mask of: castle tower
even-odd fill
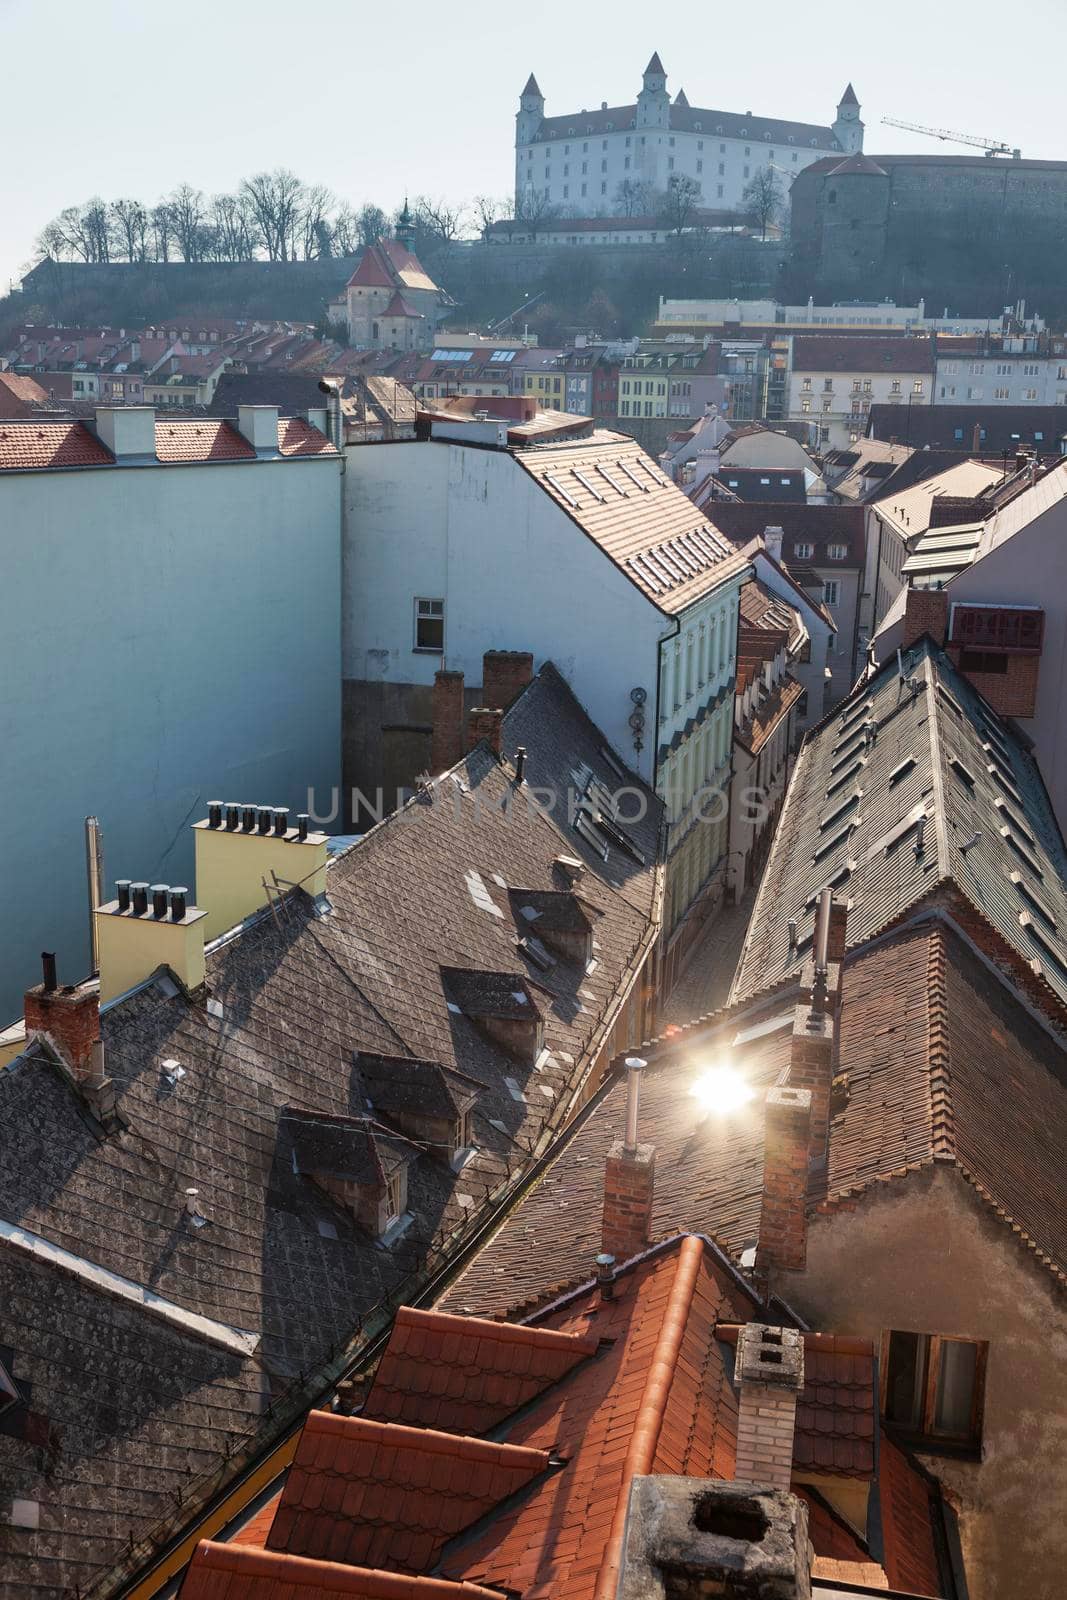
[[[832,130],[841,148],[848,154],[861,152],[863,148],[864,124],[860,119],[860,105],[850,81],[838,105],[836,117],[832,126]]]
[[[670,101],[666,86],[666,74],[657,52],[653,54],[643,74],[643,87],[637,98],[636,113],[636,127],[641,128],[667,129],[669,125]]]
[[[531,73],[520,97],[520,108],[516,118],[516,148],[530,143],[536,135],[544,116],[545,100],[539,88],[535,76]]]

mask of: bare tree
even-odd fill
[[[347,256],[353,254],[357,248],[359,237],[359,223],[356,214],[347,202],[343,202],[336,209],[332,221],[334,253],[340,256]]]
[[[111,203],[110,216],[117,249],[131,262],[144,259],[147,229],[147,220],[144,206],[136,199],[119,199]]]
[[[466,206],[449,206],[446,202],[433,200],[421,195],[416,201],[414,213],[417,227],[435,242],[445,246],[450,246],[462,231],[466,221]]]
[[[243,181],[240,192],[247,202],[256,223],[269,261],[287,261],[295,258],[295,245],[303,204],[303,185],[297,176],[286,169],[278,169],[272,173],[261,173]]]
[[[483,240],[488,241],[492,225],[502,218],[510,209],[509,203],[490,196],[480,195],[475,197],[473,204],[477,223]]]
[[[644,181],[632,178],[625,178],[618,183],[615,194],[615,207],[616,213],[628,218],[647,214],[652,206],[653,191],[651,185]]]
[[[206,219],[206,205],[203,193],[185,182],[176,189],[167,202],[170,214],[172,235],[185,262],[194,262],[202,258],[205,242],[203,231]]]
[[[517,197],[515,209],[516,220],[524,226],[533,239],[544,224],[556,218],[560,213],[560,208],[550,200],[548,189],[539,190],[527,187]]]
[[[761,228],[761,240],[766,240],[768,227],[775,221],[781,212],[783,196],[781,186],[776,172],[770,166],[759,168],[744,189],[742,197],[750,225]]]
[[[151,211],[151,232],[155,259],[166,264],[170,259],[170,248],[174,236],[171,209],[167,202],[161,201]]]
[[[214,237],[217,260],[234,262],[253,259],[255,245],[255,225],[242,196],[224,193],[213,196],[208,211],[208,221]]]
[[[322,185],[312,185],[305,188],[300,220],[302,251],[305,260],[330,257],[333,253],[333,230],[331,215],[335,202],[331,191]]]
[[[667,187],[659,201],[658,214],[663,226],[677,235],[681,234],[690,223],[701,195],[700,185],[687,175],[675,173],[670,176]]]

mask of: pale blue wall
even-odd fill
[[[117,876],[193,885],[190,826],[212,797],[305,810],[309,784],[324,794],[340,780],[340,467],[330,459],[2,474],[0,478],[0,954],[0,1027],[20,1014],[22,989],[39,980],[39,951],[57,950],[61,982],[83,977],[89,961],[83,818],[97,813],[104,832],[106,899]]]

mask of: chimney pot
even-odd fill
[[[149,885],[145,882],[136,882],[131,885],[133,913],[137,916],[142,916],[146,914],[148,909],[148,899]]]
[[[208,816],[209,826],[214,829],[220,828],[222,824],[223,804],[219,801],[209,801],[208,806]]]
[[[56,965],[56,956],[54,952],[41,952],[43,975],[43,988],[46,993],[54,993],[58,988]]]
[[[298,839],[302,842],[307,840],[309,828],[309,814],[297,814]]]
[[[230,831],[235,831],[238,829],[240,820],[240,809],[238,805],[234,803],[226,803],[226,828]]]
[[[613,1299],[615,1276],[615,1257],[608,1253],[602,1252],[596,1256],[595,1262],[597,1270],[597,1282],[603,1299]]]
[[[284,807],[279,807],[274,809],[274,832],[276,836],[283,837],[288,830],[288,810]]]
[[[524,782],[527,754],[526,747],[519,746],[516,751],[515,761],[516,783],[520,784]]]
[[[270,833],[273,823],[273,812],[272,808],[260,808],[258,815],[258,830],[261,835],[265,835]]]
[[[171,914],[172,920],[176,922],[180,921],[186,916],[188,889],[184,886],[173,886],[170,892]]]
[[[166,918],[168,910],[168,896],[169,886],[164,884],[154,884],[151,889],[153,915],[158,921]]]
[[[638,1147],[638,1122],[640,1087],[640,1075],[647,1063],[644,1059],[637,1057],[627,1057],[625,1061],[627,1072],[626,1125],[625,1146],[628,1154],[635,1154]]]
[[[254,832],[256,827],[256,808],[252,806],[245,806],[242,810],[242,831],[246,833]]]
[[[117,903],[119,912],[128,912],[131,904],[131,881],[127,879],[116,880]]]

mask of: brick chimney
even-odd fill
[[[464,750],[464,676],[462,672],[443,669],[436,672],[433,689],[432,708],[431,767],[433,775],[447,770],[462,760]]]
[[[804,1385],[804,1348],[802,1335],[794,1329],[749,1323],[739,1331],[734,1379],[740,1387],[735,1474],[735,1480],[788,1491],[791,1482],[797,1397]]]
[[[626,1130],[623,1138],[615,1140],[609,1150],[605,1167],[601,1251],[621,1263],[644,1250],[650,1243],[655,1171],[655,1150],[653,1145],[640,1143],[638,1137],[638,1116],[641,1072],[645,1064],[640,1058],[631,1057],[626,1060],[627,1077]]]
[[[768,1091],[765,1102],[764,1164],[760,1219],[756,1258],[756,1270],[764,1276],[774,1269],[803,1270],[806,1260],[806,1213],[812,1097],[810,1091],[792,1086],[776,1086]]]
[[[947,633],[949,599],[944,589],[921,589],[909,588],[906,593],[906,604],[901,647],[906,649],[925,635],[929,635],[937,645],[944,645]]]
[[[788,1491],[738,1482],[661,1474],[634,1477],[630,1486],[617,1584],[610,1592],[620,1600],[699,1600],[719,1595],[737,1600],[810,1600],[812,1556],[806,1504]],[[596,1600],[608,1594],[607,1584],[598,1584]]]
[[[94,1062],[94,1048],[100,1041],[99,1006],[99,990],[96,984],[57,986],[55,956],[49,953],[42,953],[44,976],[42,983],[26,991],[24,998],[24,1020],[27,1040],[34,1033],[44,1034],[58,1048],[79,1081],[88,1081],[98,1069]]]
[[[502,750],[502,733],[503,711],[483,706],[472,709],[468,716],[466,746],[468,753],[484,740],[498,757]]]
[[[483,672],[482,699],[485,706],[506,710],[517,696],[529,683],[533,676],[533,656],[531,652],[492,650],[483,655]]]
[[[788,1087],[808,1091],[810,1095],[810,1155],[814,1161],[825,1155],[828,1133],[830,1098],[833,1070],[834,1019],[833,1012],[815,1003],[799,1005],[795,1008],[788,1077]]]

